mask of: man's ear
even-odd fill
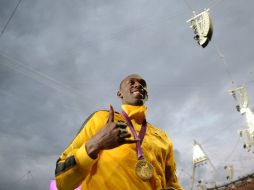
[[[122,99],[123,97],[123,96],[120,90],[117,92],[117,96]]]

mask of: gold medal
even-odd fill
[[[143,180],[149,180],[153,175],[154,169],[152,165],[153,164],[151,164],[145,160],[143,158],[142,160],[138,160],[138,162],[136,164],[136,175]]]
[[[139,139],[139,140],[136,144],[137,154],[138,160],[136,164],[136,170],[135,168],[136,175],[140,178],[145,181],[151,179],[152,175],[153,177],[154,170],[153,166],[147,161],[144,158],[141,146],[143,140],[146,132],[146,128],[147,124],[146,120],[144,119],[139,135],[137,135],[137,134],[130,119],[127,114],[123,111],[123,115],[135,139]]]

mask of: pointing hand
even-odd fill
[[[127,138],[131,137],[131,135],[127,130],[127,125],[124,123],[115,123],[114,120],[114,110],[112,106],[110,104],[109,114],[107,122],[101,130],[97,133],[90,139],[88,140],[86,144],[86,148],[88,155],[92,158],[96,158],[98,154],[101,150],[112,149],[124,144],[129,144],[136,143],[140,140],[126,139]]]

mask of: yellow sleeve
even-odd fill
[[[87,140],[93,136],[101,127],[103,127],[106,121],[104,116],[106,112],[100,111],[93,114],[86,120],[81,129],[78,133],[74,139],[61,155],[56,164],[55,174],[55,178],[58,190],[72,190],[78,187],[89,173],[90,170],[93,164],[97,161],[90,158],[86,151],[85,145]]]
[[[169,146],[169,151],[166,162],[165,172],[167,187],[172,187],[176,189],[177,190],[183,190],[183,189],[180,184],[176,175],[176,165],[174,157],[174,155],[173,146],[172,141]]]

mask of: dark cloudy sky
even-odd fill
[[[192,170],[192,146],[194,138],[201,143],[217,170],[216,175],[208,165],[199,168],[197,176],[205,180],[213,180],[214,176],[220,177],[219,183],[226,182],[224,164],[233,164],[235,169],[235,178],[253,172],[254,155],[243,150],[237,132],[244,124],[244,119],[235,109],[235,103],[228,90],[245,83],[249,94],[250,103],[253,107],[254,97],[254,73],[253,58],[254,40],[253,36],[254,24],[254,2],[250,0],[186,0],[191,7],[190,9],[184,0],[161,0],[157,1],[141,0],[60,0],[23,0],[0,39],[0,189],[37,190],[48,189],[50,179],[54,177],[55,163],[59,155],[72,139],[88,115],[97,109],[108,109],[109,104],[120,110],[120,102],[116,95],[119,81],[128,74],[137,73],[143,76],[147,81],[149,90],[148,113],[148,120],[160,128],[166,131],[174,142],[179,178],[186,190],[190,189],[190,177]],[[191,8],[198,12],[210,6],[214,29],[213,41],[204,49],[198,46],[193,38],[193,32],[186,22],[192,15]],[[19,0],[0,0],[0,29],[3,29],[18,1]]]

